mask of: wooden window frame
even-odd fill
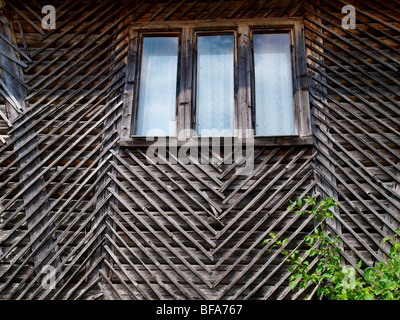
[[[295,131],[295,135],[267,136],[254,136],[256,145],[305,145],[312,144],[311,117],[310,113],[304,31],[303,18],[269,18],[267,19],[249,19],[201,21],[191,21],[136,23],[131,23],[123,110],[121,140],[121,146],[127,146],[146,145],[147,136],[140,136],[132,134],[134,128],[138,105],[140,66],[141,59],[140,55],[143,36],[148,35],[179,35],[176,119],[176,131],[179,135],[175,138],[181,142],[186,142],[191,139],[205,138],[201,136],[191,136],[189,129],[195,130],[194,117],[196,111],[195,100],[195,81],[197,35],[220,32],[234,34],[235,53],[235,98],[235,113],[234,118],[236,132],[247,133],[239,137],[253,138],[246,129],[252,129],[255,121],[254,92],[253,48],[252,39],[254,32],[289,32],[291,41]],[[235,132],[234,136],[240,136]]]

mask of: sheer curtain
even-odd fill
[[[234,117],[234,44],[233,35],[214,35],[210,36],[199,36],[198,41],[197,64],[197,98],[196,102],[197,112],[197,116],[196,120],[197,126],[197,134],[206,136],[233,135]]]
[[[256,124],[255,133],[258,135],[286,135],[295,133],[294,120],[293,92],[292,85],[292,76],[290,46],[289,33],[282,33],[280,34],[254,34],[254,54],[255,84]]]
[[[142,57],[140,73],[140,88],[139,92],[136,134],[141,135],[176,135],[174,123],[175,119],[178,58],[178,37],[144,37],[143,42]]]

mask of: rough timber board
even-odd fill
[[[339,232],[344,244],[345,262],[355,264],[361,259],[368,265],[388,252],[380,243],[383,237],[392,235],[396,227],[392,220],[400,214],[399,192],[399,81],[397,75],[400,63],[400,15],[394,3],[378,1],[349,1],[357,8],[357,30],[340,29],[342,1],[325,0],[315,1],[146,1],[58,2],[57,30],[42,32],[37,12],[46,1],[15,1],[6,12],[18,51],[14,61],[0,54],[1,74],[13,71],[5,67],[4,59],[19,66],[24,72],[23,79],[10,74],[27,92],[29,108],[18,119],[18,127],[10,127],[5,118],[11,119],[5,98],[0,95],[0,135],[9,136],[6,146],[0,142],[1,230],[0,298],[5,299],[205,299],[302,299],[308,292],[297,295],[287,290],[287,268],[279,253],[260,244],[270,231],[282,237],[292,237],[288,245],[293,250],[310,230],[313,222],[286,213],[288,199],[317,190],[333,193],[342,206],[333,231]],[[274,18],[291,16],[304,18],[309,78],[312,76],[310,95],[315,146],[308,141],[287,145],[266,144],[257,146],[255,171],[247,181],[242,177],[233,179],[229,166],[167,164],[160,166],[149,165],[145,157],[145,146],[134,148],[119,140],[130,26],[135,22],[155,22]],[[26,204],[39,195],[47,202],[40,232],[52,246],[42,251],[51,264],[58,265],[56,290],[46,291],[40,287],[40,265],[34,266],[34,258],[40,252],[33,247]],[[44,183],[26,195],[20,169],[21,143],[32,157],[33,178]]]

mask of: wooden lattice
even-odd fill
[[[281,1],[203,0],[173,1],[53,1],[57,14],[57,29],[43,31],[41,8],[50,1],[9,1],[1,14],[0,51],[0,299],[302,299],[314,293],[313,286],[294,292],[289,290],[287,265],[277,247],[272,250],[261,242],[273,231],[279,239],[289,238],[286,250],[306,249],[301,239],[313,229],[314,222],[308,217],[290,214],[287,209],[290,199],[307,194],[331,195],[341,204],[328,228],[342,239],[344,263],[371,265],[388,255],[389,248],[381,243],[383,238],[394,234],[400,209],[399,195],[400,13],[398,1]],[[190,164],[179,162],[170,151],[164,163],[155,165],[146,153],[146,148],[121,146],[119,140],[125,85],[130,22],[285,17],[304,17],[313,127],[313,145],[257,146],[254,151],[254,167],[249,175],[235,175],[237,163],[230,160],[227,154],[210,149],[210,162],[205,164],[193,157]],[[341,28],[342,6],[352,4],[356,9],[356,29]],[[55,288],[47,291],[42,284],[46,264],[55,267]]]

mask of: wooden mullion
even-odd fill
[[[181,45],[180,68],[180,77],[177,116],[177,135],[179,140],[190,138],[190,132],[192,120],[192,107],[193,103],[192,99],[193,83],[193,64],[194,60],[193,56],[194,36],[194,32],[192,28],[181,28]]]
[[[235,70],[237,70],[237,95],[236,108],[237,108],[235,120],[235,128],[239,129],[239,138],[252,138],[252,135],[247,137],[247,130],[252,128],[252,121],[251,117],[252,113],[252,97],[250,89],[251,84],[250,73],[251,69],[250,62],[251,62],[250,53],[251,42],[250,37],[250,26],[239,26],[237,29],[238,34],[237,45],[237,53]]]

